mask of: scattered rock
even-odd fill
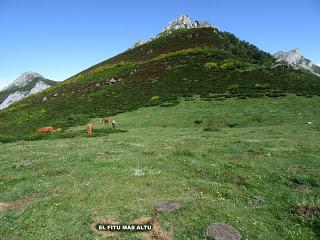
[[[144,172],[142,170],[138,169],[134,169],[133,173],[133,177],[134,176],[140,177],[144,175]]]
[[[155,206],[155,210],[158,212],[165,212],[170,213],[175,211],[181,208],[181,204],[173,202],[169,203],[171,202],[164,202],[162,203],[157,203]]]
[[[116,79],[112,78],[108,81],[111,83],[116,83],[118,81]]]
[[[101,85],[98,83],[96,83],[95,86],[98,87]]]
[[[59,95],[56,93],[52,96],[57,97]]]
[[[42,103],[43,102],[47,101],[47,97],[43,97],[42,99]]]
[[[265,199],[265,197],[263,196],[254,196],[248,199],[248,201],[249,204],[255,204],[253,205],[261,204]]]
[[[238,175],[237,175],[233,177],[234,182],[239,185],[244,185],[245,183],[245,177]]]
[[[308,125],[312,125],[313,123],[311,122],[307,122],[304,124]]]
[[[206,234],[210,237],[214,238],[216,240],[240,240],[241,238],[241,236],[238,230],[227,224],[223,223],[212,223],[207,229],[207,230]]]
[[[151,49],[145,54],[149,55],[153,53],[153,50]]]

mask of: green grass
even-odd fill
[[[123,223],[139,217],[155,215],[152,207],[159,201],[179,201],[184,207],[173,214],[157,214],[162,228],[173,232],[173,239],[206,239],[204,233],[207,226],[213,222],[225,222],[237,228],[242,233],[242,239],[265,239],[276,240],[281,239],[318,240],[320,235],[319,229],[320,217],[305,218],[297,215],[294,210],[297,205],[304,204],[320,207],[320,164],[319,160],[320,126],[319,97],[306,98],[290,95],[286,97],[272,98],[268,97],[243,99],[230,98],[223,101],[204,101],[199,98],[190,99],[165,107],[158,106],[141,108],[135,111],[118,114],[113,117],[118,123],[119,132],[111,133],[98,123],[98,119],[91,119],[96,129],[97,137],[87,137],[84,133],[85,125],[64,130],[63,134],[70,132],[82,134],[69,138],[47,139],[36,141],[20,141],[0,145],[0,202],[7,202],[24,198],[34,193],[37,197],[28,205],[21,208],[6,210],[0,214],[0,239],[104,239],[91,231],[90,226],[96,218],[110,217]],[[134,169],[142,169],[146,175],[140,177],[132,176]],[[115,239],[139,239],[132,235],[124,235]],[[244,177],[244,181],[235,181],[236,176]],[[262,196],[261,202],[256,200],[255,196]],[[305,122],[314,122],[307,126]]]

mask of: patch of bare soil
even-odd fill
[[[32,195],[26,198],[13,201],[7,203],[1,202],[0,203],[0,212],[2,212],[8,209],[13,209],[23,207],[27,205],[36,198],[34,197],[36,196]]]
[[[122,152],[110,151],[106,151],[104,152],[99,152],[95,154],[98,156],[107,156],[118,155],[122,154]]]
[[[107,218],[108,219],[96,219],[94,223],[91,226],[92,230],[96,233],[102,236],[107,237],[115,237],[120,235],[120,232],[110,231],[101,231],[97,229],[97,224],[119,224],[119,222],[117,222],[111,219]]]
[[[155,210],[158,212],[165,212],[170,213],[175,211],[181,208],[181,204],[172,202],[163,202],[161,203],[157,203],[155,206]]]
[[[239,155],[235,155],[231,157],[231,160],[234,161],[241,161],[243,159],[242,156]]]
[[[2,175],[0,175],[0,182],[3,181],[11,180],[10,179],[10,177]]]
[[[131,224],[152,224],[153,226],[153,230],[149,232],[143,232],[136,234],[139,236],[145,239],[150,240],[171,240],[171,234],[168,232],[162,229],[157,218],[153,217],[146,217],[144,218],[136,219],[131,222]]]
[[[320,209],[319,207],[315,207],[307,204],[303,204],[296,207],[295,212],[298,215],[307,218],[311,218],[317,215],[320,215]]]

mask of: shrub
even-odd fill
[[[157,105],[159,103],[160,97],[158,96],[152,96],[150,99],[151,105]]]
[[[150,102],[158,101],[160,98],[159,96],[152,96],[150,100]]]
[[[204,121],[202,120],[195,120],[194,123],[196,124],[200,124]]]
[[[249,63],[243,62],[239,60],[235,59],[226,59],[221,62],[209,62],[204,65],[205,69],[208,70],[240,70],[249,69],[254,66],[253,65]]]
[[[270,84],[260,84],[258,83],[254,85],[254,87],[260,89],[264,89],[270,87]]]
[[[228,90],[233,90],[241,88],[239,87],[241,86],[237,83],[238,84],[233,84],[228,87]]]
[[[209,62],[204,65],[204,66],[206,70],[219,70],[220,68],[219,64],[215,62]]]
[[[236,123],[227,123],[227,125],[229,128],[233,128],[239,125]]]

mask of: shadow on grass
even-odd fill
[[[109,134],[120,133],[128,132],[128,130],[116,129],[106,128],[104,129],[95,129],[93,133],[94,134],[89,135],[86,130],[70,131],[65,131],[63,130],[58,132],[52,133],[43,134],[37,133],[26,135],[21,135],[17,136],[11,135],[0,135],[0,142],[3,143],[10,143],[15,142],[20,140],[31,141],[44,140],[63,139],[67,138],[84,137],[99,137],[109,135]]]

